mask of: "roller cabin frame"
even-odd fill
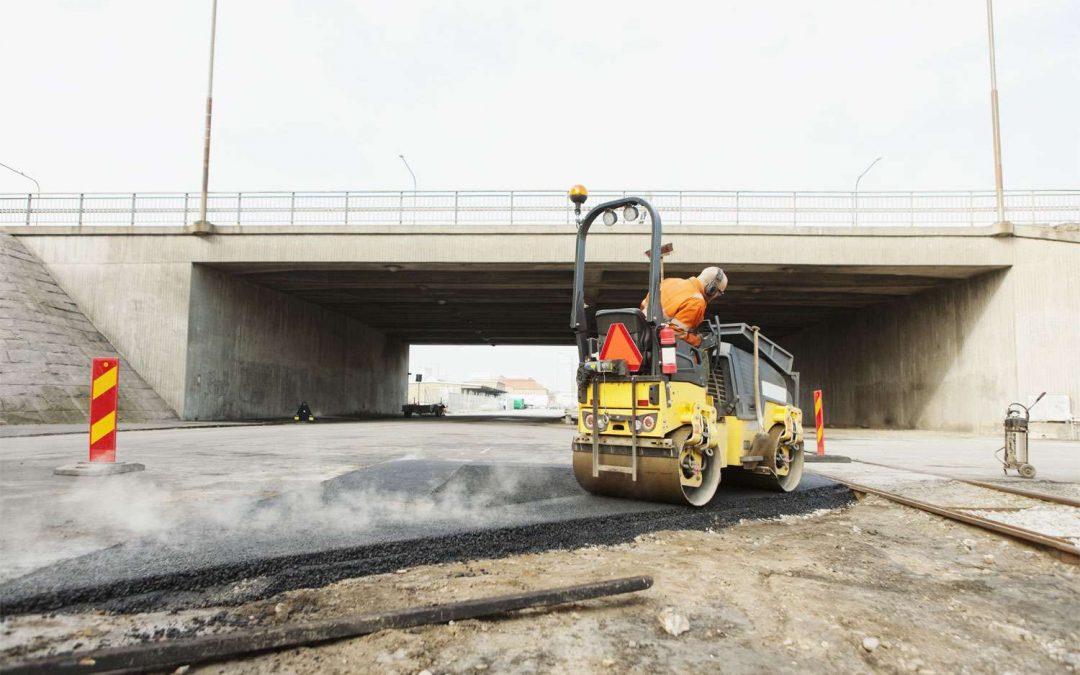
[[[591,226],[600,215],[609,210],[614,211],[630,206],[643,207],[649,215],[652,227],[650,253],[649,296],[652,300],[647,307],[646,320],[653,328],[650,338],[655,354],[658,349],[656,328],[663,322],[662,306],[660,301],[662,230],[661,218],[653,206],[643,198],[630,196],[606,202],[593,207],[579,222],[576,243],[574,290],[570,327],[575,333],[580,362],[584,363],[589,357],[587,316],[584,295],[584,277],[586,250],[586,240]],[[650,367],[652,376],[660,376],[659,359],[653,358]]]

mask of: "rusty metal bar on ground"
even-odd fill
[[[171,640],[82,652],[69,652],[63,655],[0,666],[0,672],[6,675],[67,672],[90,673],[101,672],[132,673],[167,670],[178,666],[226,660],[263,652],[310,645],[368,634],[387,629],[398,629],[484,617],[527,608],[544,607],[645,590],[652,586],[653,580],[648,576],[636,576],[585,584],[414,608],[364,614],[350,618],[192,638]]]
[[[968,514],[960,511],[913,499],[894,493],[858,484],[845,480],[833,477],[831,479],[841,483],[856,492],[875,495],[897,503],[947,518],[1016,538],[1026,542],[1047,548],[1057,552],[1062,560],[1075,564],[1080,564],[1080,549],[1065,538],[1040,533],[1023,528]]]

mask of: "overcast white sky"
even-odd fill
[[[863,190],[993,189],[993,172],[985,4],[982,0],[619,2],[434,2],[335,0],[219,0],[211,190],[411,189],[411,180],[397,156],[406,154],[423,189],[561,189],[577,181],[597,189],[851,189],[856,176],[875,156],[885,157],[861,183]],[[4,65],[0,160],[35,177],[46,191],[196,191],[199,185],[210,0],[0,0],[0,60]],[[995,0],[1005,188],[1080,188],[1080,3],[1075,0]],[[538,350],[525,359],[506,351],[508,363],[540,362],[522,372],[491,366],[492,354],[461,350],[439,362],[447,372],[472,363],[480,374],[535,375],[550,386],[559,352]],[[26,192],[29,181],[0,169],[0,192]]]
[[[462,382],[472,379],[532,377],[552,391],[568,394],[574,391],[577,362],[576,347],[497,346],[477,345],[473,346],[417,345],[410,348],[410,361],[409,372],[423,372],[425,379],[436,379],[453,382]]]
[[[981,0],[760,2],[381,2],[353,0],[219,0],[212,190],[409,189],[412,183],[397,154],[407,155],[423,189],[561,188],[578,181],[595,188],[780,189],[850,189],[857,174],[876,156],[885,158],[862,182],[863,189],[993,188],[985,2]],[[181,191],[199,188],[210,0],[0,0],[4,73],[0,160],[38,178],[44,191]],[[1080,183],[1080,3],[1074,0],[997,0],[995,4],[1006,188],[1076,188]],[[24,192],[31,184],[3,170],[0,192]]]

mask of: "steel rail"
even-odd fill
[[[855,492],[875,495],[896,503],[995,532],[1050,550],[1065,562],[1080,565],[1080,547],[1075,546],[1067,538],[1048,535],[1024,528],[969,514],[951,507],[943,507],[888,491],[863,485],[839,478],[829,477]]]
[[[958,478],[938,473],[912,469],[858,459],[853,459],[854,462],[886,468],[920,474],[938,477],[975,486],[1043,501],[1080,508],[1080,501],[1066,496],[1056,495],[982,481]]]
[[[349,224],[350,215],[364,223],[405,224],[405,216],[428,224],[453,225],[488,222],[514,225],[520,218],[535,217],[548,223],[570,225],[572,212],[562,191],[543,190],[407,191],[336,191],[282,191],[216,192],[207,194],[206,213],[226,225],[288,225]],[[674,224],[733,225],[851,226],[853,193],[840,191],[600,190],[592,194],[603,201],[638,194],[654,203]],[[83,226],[115,226],[190,225],[201,206],[198,193],[149,191],[132,193],[26,193],[0,194],[0,225]],[[860,225],[890,227],[971,227],[994,225],[994,192],[973,191],[860,191],[857,199]],[[1006,217],[1015,224],[1048,225],[1080,222],[1080,190],[1028,190],[1007,192]],[[304,221],[320,220],[325,222],[294,222],[298,214]]]
[[[397,629],[490,616],[523,609],[550,606],[645,590],[652,586],[653,580],[648,576],[635,576],[564,587],[384,612],[378,612],[337,619],[189,638],[170,639],[148,643],[76,652],[0,666],[0,674],[9,675],[66,672],[89,673],[137,673],[169,670],[178,666],[229,660],[249,655],[355,637],[393,628]]]

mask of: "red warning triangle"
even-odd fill
[[[600,360],[622,360],[626,362],[630,372],[637,372],[643,361],[642,354],[632,339],[627,329],[623,323],[614,323],[609,327],[600,356]]]

